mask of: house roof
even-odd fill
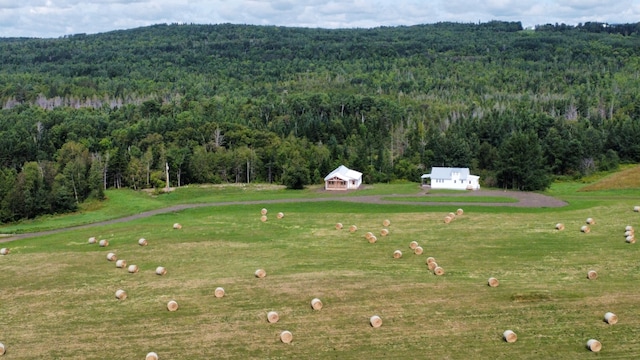
[[[346,181],[350,180],[359,179],[362,177],[362,173],[354,170],[352,170],[341,164],[340,166],[327,175],[324,179],[326,181],[333,178],[337,177],[341,179]]]
[[[445,179],[452,179],[452,173],[460,173],[460,179],[464,180],[468,178],[470,174],[469,168],[462,168],[440,167],[432,167],[430,174],[423,174],[420,178]]]

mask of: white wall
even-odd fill
[[[431,189],[441,189],[462,190],[466,190],[470,185],[472,189],[477,190],[481,187],[479,185],[476,179],[467,179],[466,181],[462,181],[458,179],[453,180],[435,179],[431,179]]]

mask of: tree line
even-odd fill
[[[335,30],[241,25],[160,25],[93,35],[78,34],[55,39],[0,39],[0,51],[0,222],[13,221],[42,214],[72,211],[87,198],[103,198],[105,188],[164,188],[167,165],[171,187],[197,183],[246,182],[272,182],[295,188],[322,182],[323,176],[342,163],[363,172],[368,184],[403,179],[415,181],[433,166],[463,166],[480,175],[484,185],[535,191],[548,187],[554,177],[579,177],[597,170],[615,169],[620,162],[640,162],[640,116],[638,24],[543,25],[534,30],[523,29],[519,22],[492,22],[479,24],[440,23],[428,25]]]

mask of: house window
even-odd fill
[[[455,183],[453,184],[456,184],[456,180],[452,181]]]

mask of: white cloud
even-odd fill
[[[601,0],[556,0],[557,4],[561,7],[566,7],[577,10],[587,10],[601,8],[610,8],[614,7],[619,4],[622,4],[628,6],[632,1],[623,1]]]
[[[526,26],[550,23],[561,23],[574,24],[595,21],[616,23],[637,22],[640,18],[640,0],[487,0],[480,2],[469,0],[226,0],[32,0],[18,1],[0,0],[0,37],[28,36],[33,37],[55,37],[76,33],[95,33],[172,22],[207,24],[226,23],[336,28],[407,25],[431,23],[443,21],[472,22],[496,20],[509,21],[520,21]]]

